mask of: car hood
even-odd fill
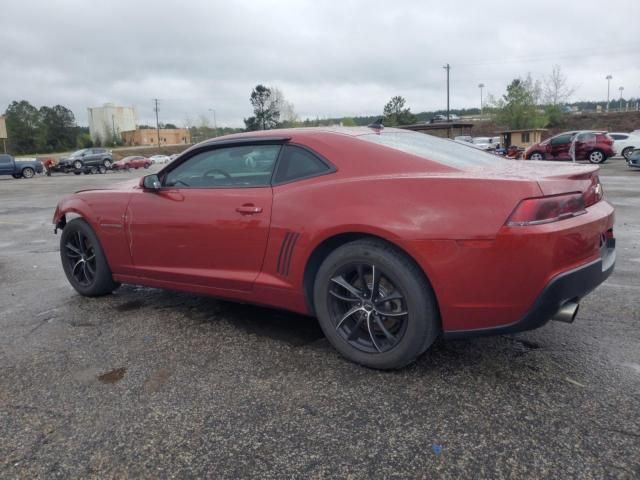
[[[134,179],[121,182],[115,183],[111,185],[99,188],[91,189],[85,189],[74,192],[77,194],[99,191],[103,192],[108,191],[120,192],[133,190],[138,187],[140,180],[138,179]]]

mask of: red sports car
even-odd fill
[[[112,168],[118,170],[133,169],[144,168],[148,168],[152,164],[151,160],[143,156],[128,156],[116,162],[114,162]]]
[[[399,368],[419,357],[441,333],[445,338],[517,332],[541,327],[550,319],[573,321],[580,300],[610,275],[615,264],[614,209],[604,199],[597,166],[539,162],[497,161],[495,156],[427,135],[403,130],[361,127],[275,130],[220,137],[192,147],[158,173],[108,190],[86,190],[64,198],[58,205],[52,220],[61,233],[60,246],[62,265],[69,281],[81,295],[96,296],[110,293],[124,283],[187,291],[281,308],[317,317],[329,341],[347,358],[372,368]]]

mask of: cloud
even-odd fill
[[[633,28],[621,28],[622,18],[638,18],[640,4],[635,0],[614,0],[605,6],[575,0],[561,3],[544,0],[530,4],[490,1],[479,2],[361,1],[322,2],[307,0],[263,2],[257,1],[124,2],[48,1],[23,1],[3,5],[3,27],[0,32],[1,111],[13,100],[26,99],[37,105],[63,104],[72,108],[80,124],[87,124],[86,108],[108,102],[136,106],[141,123],[153,120],[152,98],[161,98],[160,117],[164,121],[180,124],[187,118],[195,119],[215,108],[219,125],[242,126],[242,119],[250,115],[249,92],[258,83],[278,86],[303,117],[378,114],[392,95],[404,95],[414,112],[444,108],[446,100],[444,63],[451,63],[451,107],[471,107],[479,104],[478,82],[486,85],[485,94],[501,95],[511,79],[531,73],[538,78],[549,73],[553,64],[561,65],[570,82],[579,86],[573,99],[606,98],[606,74],[613,74],[612,90],[625,85],[625,97],[640,97],[640,43]]]

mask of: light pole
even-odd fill
[[[625,87],[621,86],[619,88],[620,93],[619,106],[619,111],[622,112],[622,96],[624,88]]]
[[[209,111],[212,112],[213,116],[214,134],[214,136],[217,136],[217,128],[216,117],[216,113],[215,109],[211,109],[210,107]]]
[[[607,97],[607,106],[606,111],[609,112],[610,96],[610,82],[613,77],[610,74],[605,77],[606,78],[608,82]]]
[[[483,88],[486,86],[482,83],[481,82],[478,86],[480,90],[480,100],[481,112],[481,116],[483,113]]]
[[[449,87],[450,81],[449,83],[450,73],[450,67],[449,63],[442,67],[446,70],[447,74],[447,122],[451,121],[450,120],[450,91]]]

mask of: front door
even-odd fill
[[[551,139],[549,144],[551,152],[550,153],[550,157],[555,160],[566,160],[570,159],[570,150],[571,142],[573,135],[572,133],[565,134],[559,135]]]
[[[130,245],[134,267],[138,275],[163,281],[194,284],[225,290],[249,290],[261,270],[267,243],[271,216],[272,198],[271,177],[281,145],[255,145],[212,149],[199,152],[177,165],[173,165],[160,175],[161,189],[153,191],[139,189],[133,195],[126,215],[129,227]]]

